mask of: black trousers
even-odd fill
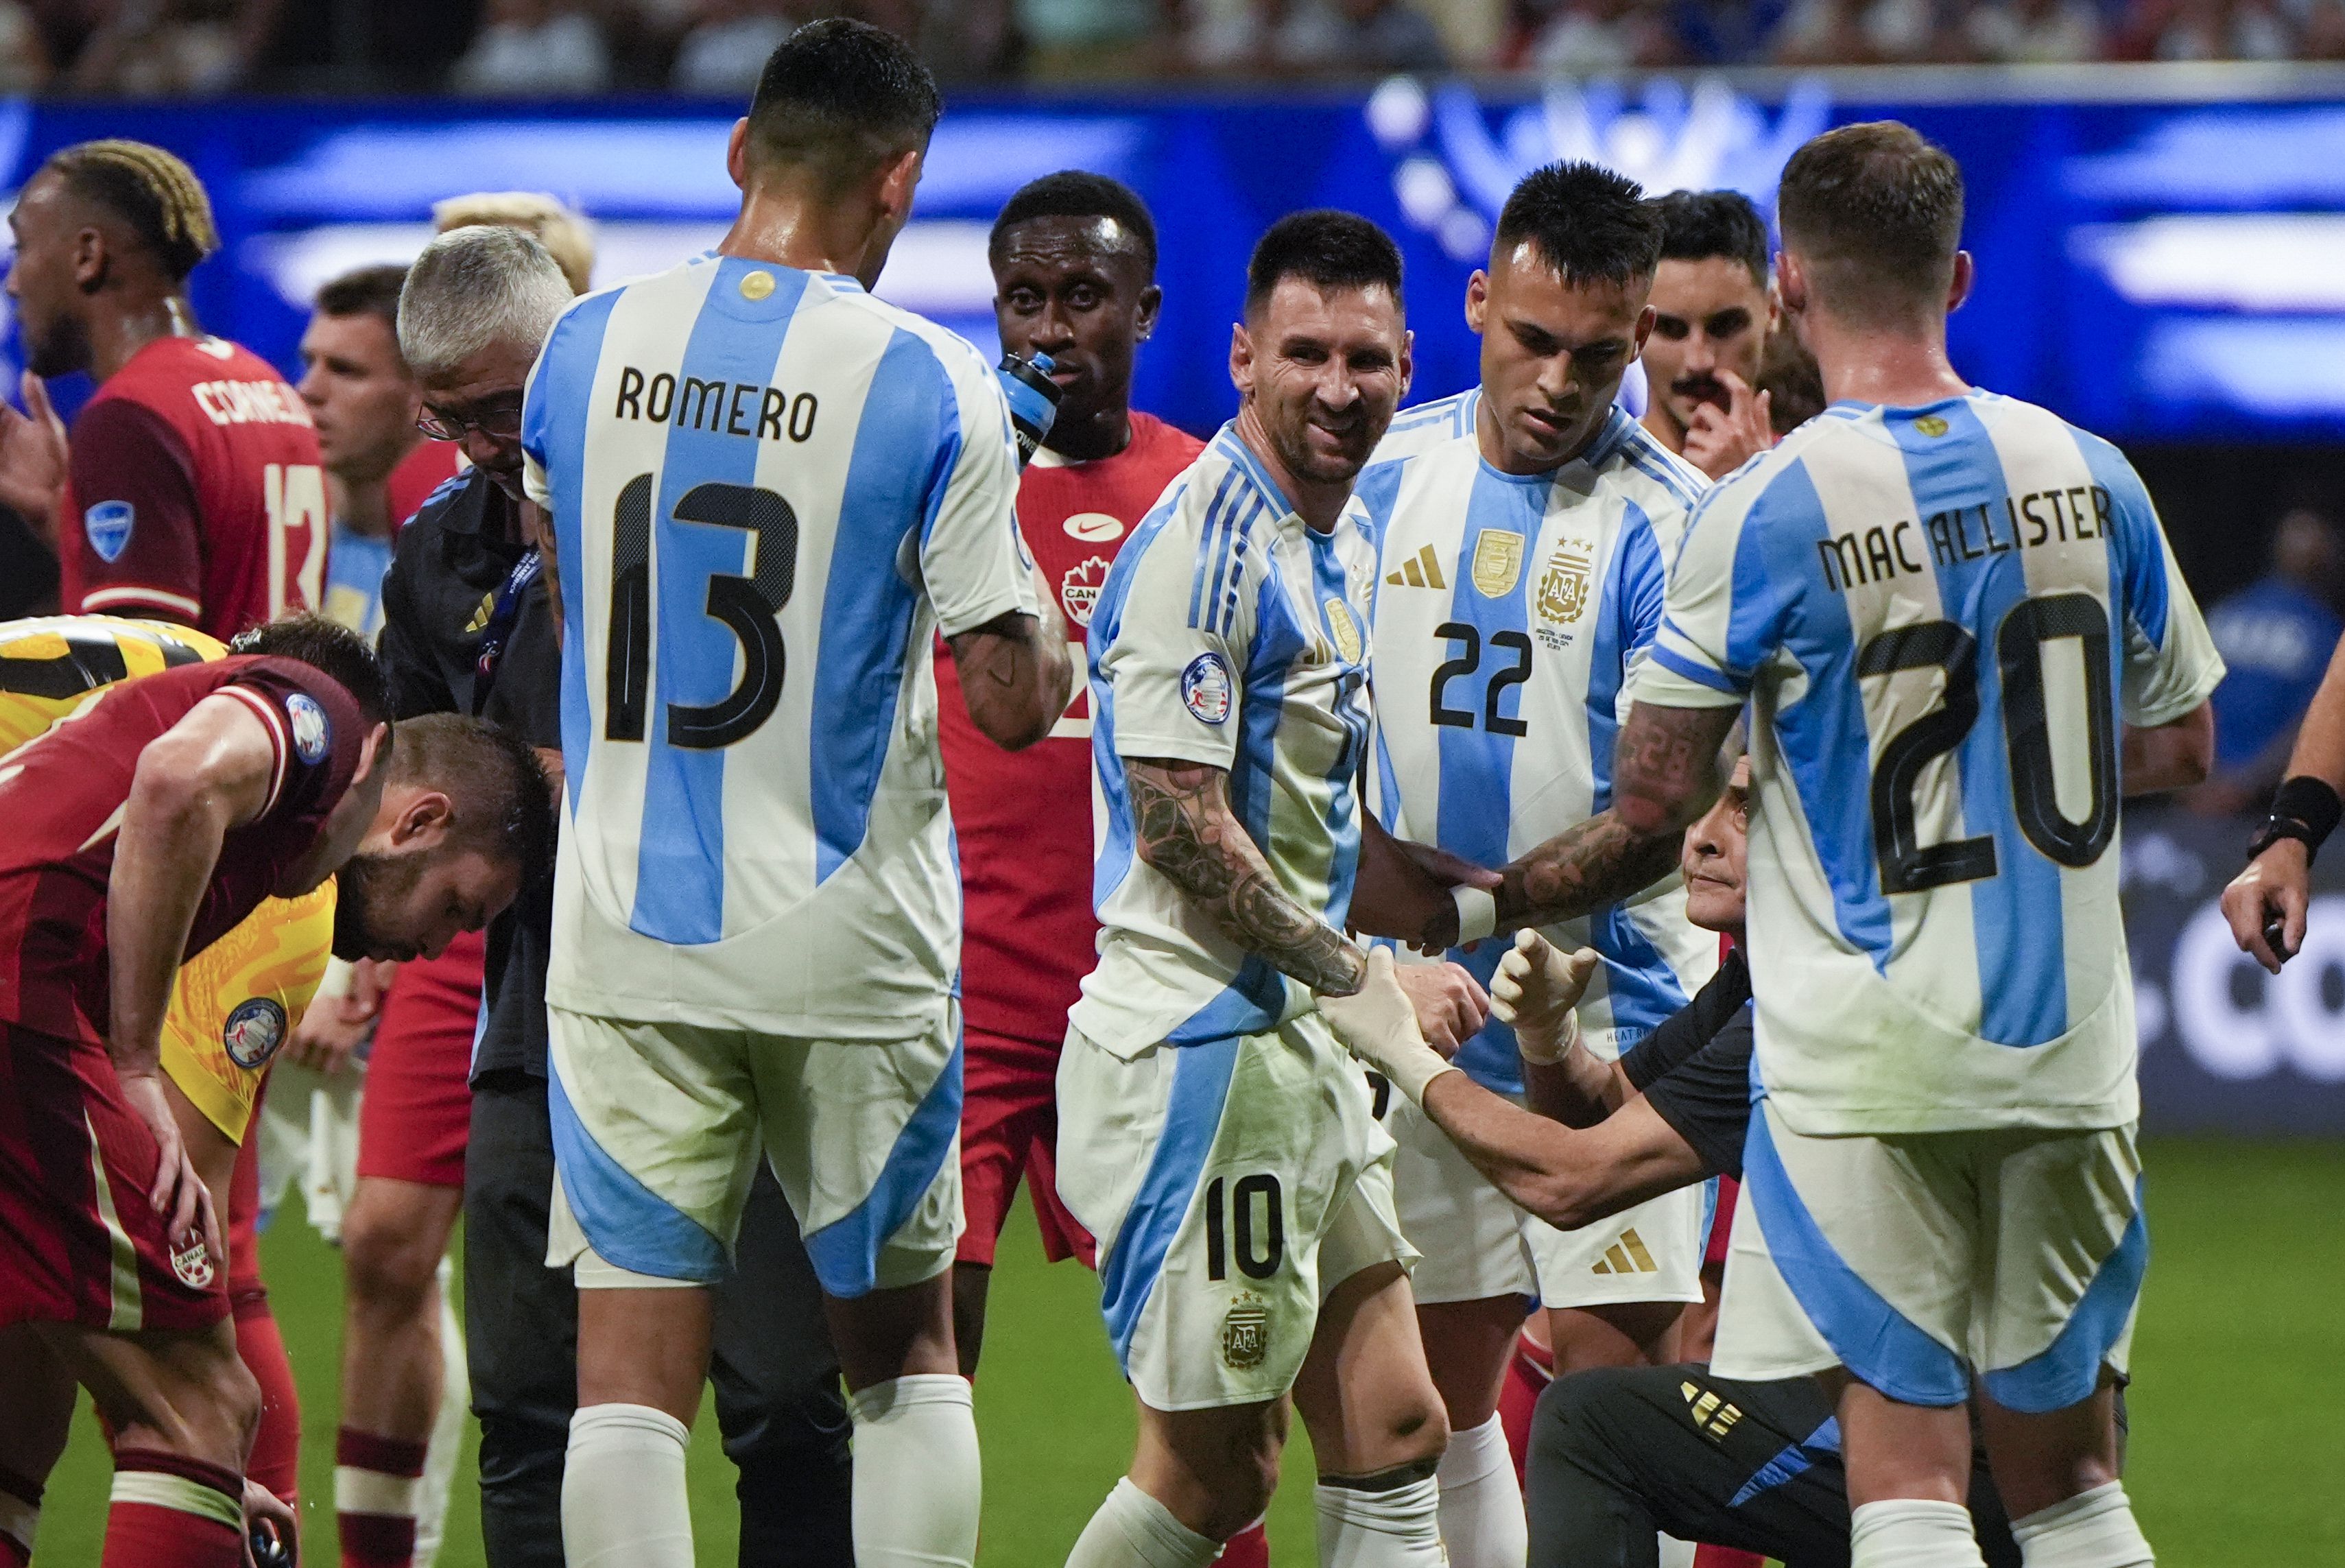
[[[464,1252],[466,1329],[474,1412],[481,1422],[482,1527],[489,1568],[559,1568],[563,1562],[560,1503],[568,1429],[575,1400],[576,1297],[569,1273],[543,1266],[553,1162],[545,1081],[516,1073],[490,1075],[474,1084],[466,1165]],[[761,1168],[743,1220],[733,1277],[717,1291],[712,1373],[724,1449],[738,1469],[741,1568],[852,1568],[849,1422],[817,1283],[788,1205],[769,1171]]]
[[[1592,1369],[1559,1379],[1541,1395],[1533,1424],[1527,1481],[1531,1568],[1654,1568],[1657,1529],[1683,1539],[1759,1552],[1793,1568],[1844,1568],[1850,1559],[1850,1509],[1834,1410],[1812,1379],[1750,1382],[1711,1378],[1703,1365]],[[1988,1568],[2021,1568],[2019,1553],[1981,1455],[1975,1461],[1969,1502]]]

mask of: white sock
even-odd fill
[[[1066,1568],[1204,1568],[1220,1555],[1223,1544],[1186,1528],[1164,1505],[1127,1478],[1120,1478],[1085,1528],[1068,1557]]]
[[[2026,1568],[2151,1568],[2155,1555],[2138,1526],[2121,1482],[2112,1481],[2015,1522],[2012,1528]]]
[[[1436,1471],[1439,1529],[1452,1568],[1526,1568],[1528,1545],[1525,1509],[1501,1418],[1494,1413],[1485,1423],[1468,1430],[1454,1431]]]
[[[416,1539],[411,1568],[433,1568],[442,1541],[451,1487],[460,1460],[469,1402],[469,1372],[463,1327],[452,1306],[452,1270],[450,1258],[442,1256],[437,1276],[442,1375],[438,1410],[427,1446],[424,1469],[416,1501]]]
[[[1371,1492],[1321,1483],[1315,1488],[1320,1568],[1444,1568],[1447,1559],[1442,1544],[1438,1486],[1432,1476],[1386,1491]]]
[[[956,1374],[917,1374],[880,1382],[849,1397],[855,1431],[851,1515],[858,1568],[971,1568],[976,1549],[981,1498],[980,1453],[969,1382]]]
[[[1967,1508],[1953,1502],[1908,1499],[1893,1499],[1858,1506],[1853,1511],[1851,1568],[1985,1568]]]
[[[568,1568],[694,1568],[694,1548],[685,1473],[686,1427],[666,1412],[640,1405],[608,1403],[577,1409],[572,1420],[562,1492],[563,1540]]]

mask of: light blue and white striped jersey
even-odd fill
[[[1036,606],[1013,519],[1017,471],[1007,408],[990,367],[971,345],[935,324],[869,298],[852,279],[712,254],[576,303],[556,325],[529,382],[523,432],[528,486],[554,521],[564,619],[563,712],[567,811],[559,850],[549,1002],[577,1013],[833,1039],[898,1039],[942,1016],[959,958],[959,901],[936,729],[931,641]]]
[[[1483,460],[1477,432],[1479,389],[1402,413],[1357,485],[1381,555],[1374,613],[1376,747],[1371,798],[1380,821],[1396,837],[1429,843],[1487,866],[1498,867],[1609,807],[1614,737],[1627,709],[1623,678],[1644,656],[1660,622],[1668,561],[1706,479],[1616,408],[1582,456],[1539,476],[1508,475]],[[1579,1012],[1591,1047],[1608,1058],[1634,1044],[1704,984],[1716,969],[1719,938],[1687,922],[1682,881],[1674,871],[1632,901],[1544,931],[1564,951],[1592,945],[1604,958]],[[1458,1054],[1458,1064],[1487,1087],[1518,1094],[1521,1067],[1511,1029],[1494,1019]],[[1450,955],[1487,984],[1508,944],[1492,940]]]
[[[2140,480],[2115,448],[2038,407],[1979,391],[1914,408],[1838,403],[1724,481],[1697,511],[1671,575],[1664,628],[1631,687],[1637,700],[1680,708],[1753,702],[1749,916],[1760,1084],[1795,1130],[1810,1135],[2118,1126],[2137,1115],[2133,996],[2118,900],[2121,727],[2167,723],[2193,711],[2219,681],[2222,667]]]
[[[1355,497],[1328,534],[1307,527],[1233,425],[1226,425],[1142,521],[1112,565],[1088,629],[1095,764],[1108,815],[1094,881],[1101,953],[1070,1018],[1094,1043],[1126,1057],[1163,1041],[1181,1046],[1269,1031],[1315,1006],[1309,991],[1231,942],[1171,880],[1139,858],[1122,759],[1160,757],[1226,769],[1229,800],[1284,891],[1340,930],[1349,906],[1358,856],[1357,779],[1368,742],[1367,608],[1375,559]]]

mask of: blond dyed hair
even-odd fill
[[[161,147],[125,138],[106,138],[72,145],[50,156],[44,168],[57,173],[71,191],[108,209],[130,226],[175,281],[183,281],[195,267],[219,249],[220,241],[208,195],[189,165]]]
[[[443,199],[433,206],[434,226],[441,234],[469,226],[517,228],[538,240],[559,265],[575,295],[589,290],[595,256],[592,228],[583,216],[549,194],[515,191],[474,193]]]

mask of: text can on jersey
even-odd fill
[[[576,304],[557,325],[530,385],[523,428],[530,489],[553,516],[564,567],[563,739],[568,781],[549,1002],[582,1013],[842,1039],[902,1035],[909,1023],[942,1017],[959,953],[958,908],[929,669],[931,641],[1035,606],[1014,527],[1016,459],[1009,409],[992,367],[951,332],[868,297],[852,279],[711,255]]]

